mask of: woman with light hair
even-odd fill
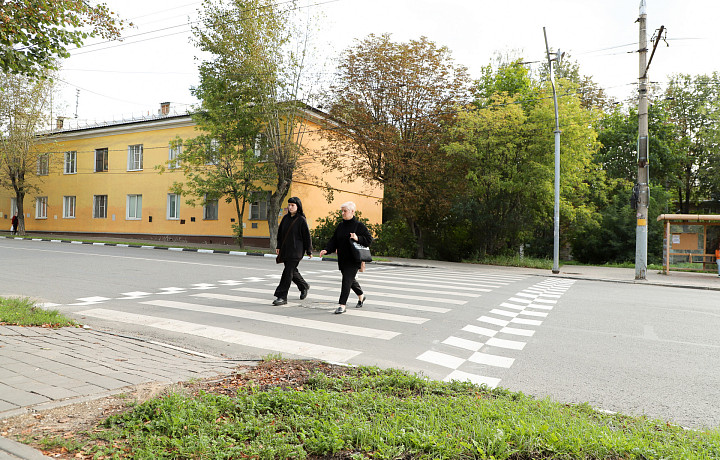
[[[346,304],[351,290],[359,297],[355,308],[361,308],[364,304],[366,297],[356,278],[357,273],[361,265],[361,261],[356,260],[351,249],[351,240],[365,246],[370,246],[372,238],[366,226],[355,217],[356,205],[351,200],[340,206],[343,220],[336,228],[334,234],[320,253],[320,258],[328,253],[337,252],[339,269],[342,275],[342,280],[339,304],[334,313],[341,314],[346,311]]]

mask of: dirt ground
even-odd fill
[[[20,441],[39,449],[46,455],[54,458],[65,459],[92,458],[70,452],[63,448],[44,450],[39,443],[40,439],[51,437],[60,437],[70,440],[87,441],[86,433],[91,432],[106,418],[126,411],[136,404],[176,391],[182,390],[194,393],[201,391],[234,396],[238,388],[249,385],[255,385],[261,390],[279,387],[301,389],[311,374],[318,371],[329,375],[342,376],[349,368],[316,361],[293,360],[264,361],[254,366],[239,366],[236,371],[224,377],[172,385],[154,384],[144,384],[133,387],[132,391],[99,399],[63,406],[39,412],[25,414],[6,419],[0,420],[0,436]]]

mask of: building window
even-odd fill
[[[63,196],[63,218],[75,218],[76,196]]]
[[[40,175],[48,175],[49,173],[49,154],[39,154],[38,157],[37,174]]]
[[[65,152],[64,167],[64,174],[73,174],[77,173],[77,165],[76,161],[77,153],[76,151],[72,151],[68,152]]]
[[[128,145],[128,171],[138,171],[143,169],[143,144],[137,145]]]
[[[169,156],[168,169],[178,169],[180,166],[180,161],[177,159],[182,152],[182,143],[171,143],[169,149]]]
[[[267,220],[267,210],[268,206],[269,192],[263,191],[258,192],[253,192],[251,197],[250,216],[250,220]]]
[[[48,197],[36,197],[36,219],[47,219],[47,205]]]
[[[107,205],[108,199],[107,195],[94,195],[93,202],[93,218],[107,218]]]
[[[140,220],[142,217],[142,195],[127,195],[127,220]]]
[[[95,172],[101,172],[108,171],[108,148],[104,148],[100,149],[95,149]]]
[[[180,203],[180,195],[176,194],[168,194],[167,199],[167,219],[171,220],[175,220],[179,219]]]
[[[17,199],[15,198],[11,198],[11,210],[10,215],[13,216],[17,215],[18,211],[17,206]]]
[[[203,216],[203,220],[218,220],[218,199],[206,199],[206,203],[204,207]]]

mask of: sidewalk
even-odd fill
[[[96,399],[128,391],[134,386],[145,383],[161,383],[166,384],[226,374],[232,371],[239,363],[159,343],[90,329],[76,328],[53,329],[0,326],[0,434],[3,419],[13,416]],[[673,272],[667,276],[654,270],[647,270],[646,280],[636,281],[634,269],[567,265],[561,268],[557,275],[548,270],[512,267],[492,267],[492,269],[541,277],[556,277],[618,283],[628,283],[679,288],[720,290],[720,278],[715,274],[683,272]],[[470,271],[490,268],[486,266],[427,260],[384,258],[379,264],[419,267],[431,267]],[[32,448],[0,436],[0,459],[25,459],[46,458]],[[226,246],[187,244],[197,250],[227,254],[232,248]],[[148,247],[169,245],[158,241],[122,239],[122,243]],[[247,255],[263,255],[259,249],[254,253],[249,249]],[[61,237],[53,236],[51,240],[56,241]],[[37,236],[46,242],[51,239]]]

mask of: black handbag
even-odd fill
[[[369,247],[360,244],[359,242],[351,240],[351,251],[353,254],[355,260],[359,262],[371,262],[372,258],[371,253]],[[356,233],[357,229],[357,224],[354,233]]]

